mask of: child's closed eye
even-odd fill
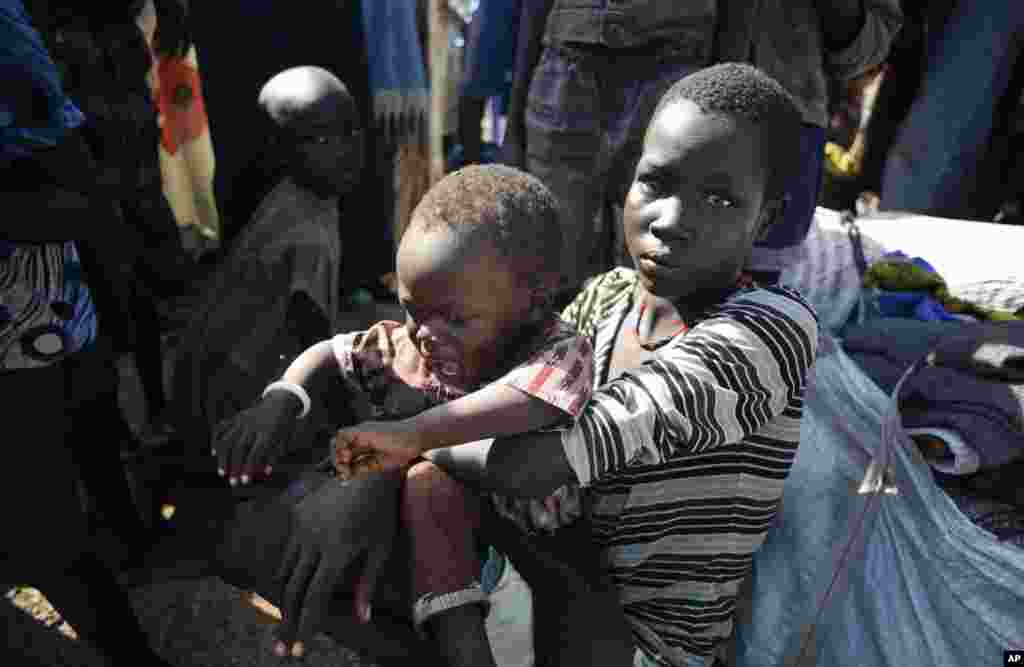
[[[666,191],[665,184],[665,179],[659,175],[651,173],[638,175],[636,179],[636,186],[642,195],[649,198],[656,198]]]

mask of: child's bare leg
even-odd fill
[[[414,621],[422,623],[436,639],[440,649],[451,666],[491,666],[495,663],[486,632],[486,597],[478,586],[481,564],[476,552],[475,537],[480,523],[480,511],[478,499],[433,463],[421,462],[409,470],[403,495],[403,520],[408,531],[412,549],[413,596],[417,601],[414,610]]]

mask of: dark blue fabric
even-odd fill
[[[423,59],[423,48],[418,30],[417,13],[417,3],[410,0],[362,0],[362,11],[368,58],[370,88],[376,102],[387,97],[389,113],[400,115],[406,111],[405,100],[425,100],[429,90],[428,76]]]
[[[83,275],[77,249],[71,241],[61,244],[20,244],[0,239],[0,282],[3,286],[3,306],[0,311],[0,369],[6,370],[50,364],[91,344],[96,339],[97,323],[95,308]],[[33,28],[21,0],[0,0],[0,73],[3,77],[0,87],[0,167],[9,167],[15,159],[30,157],[33,150],[55,146],[68,131],[82,124],[84,116],[64,93],[57,68],[47,52],[41,35]],[[59,353],[39,354],[33,344],[37,339],[55,333],[61,340]],[[11,215],[31,215],[25,211],[7,211]]]
[[[1020,368],[1024,361],[1024,322],[986,323],[954,322],[925,322],[901,318],[886,318],[848,327],[844,332],[843,346],[846,352],[884,392],[891,392],[901,376],[915,361],[936,349],[936,365],[923,367],[907,381],[901,393],[900,404],[904,428],[932,427],[954,430],[978,453],[982,468],[1002,465],[1024,453],[1024,384]]]
[[[750,614],[737,623],[737,667],[764,667],[793,664],[805,637],[810,637],[812,657],[806,665],[865,665],[891,667],[925,663],[936,667],[999,664],[1003,651],[1021,643],[1024,633],[1024,552],[973,524],[936,483],[930,468],[899,426],[900,416],[892,401],[834,342],[825,339],[808,379],[800,446],[791,469],[777,521],[754,560]],[[889,471],[898,493],[860,494],[856,492],[873,460]],[[845,559],[820,617],[817,610],[845,553]]]
[[[469,27],[465,55],[465,64],[461,89],[461,95],[479,98],[499,97],[505,99],[511,88],[517,44],[521,0],[487,0],[481,3]]]
[[[779,249],[799,245],[807,235],[817,204],[823,178],[824,150],[826,136],[824,128],[814,125],[805,123],[802,130],[799,151],[799,164],[803,166],[794,176],[787,190],[789,199],[783,220],[779,221],[770,228],[764,239],[758,241],[754,249],[759,248]]]
[[[921,88],[888,154],[883,174],[882,209],[923,212],[940,217],[975,219],[987,209],[978,196],[986,193],[985,177],[991,174],[987,161],[991,142],[1005,140],[992,134],[999,117],[999,105],[1009,89],[1015,66],[1019,69],[1024,29],[1024,3],[1012,0],[977,0],[972,2],[932,3],[937,5],[955,5],[943,29],[931,31],[927,64]]]
[[[893,290],[871,289],[871,300],[876,315],[883,317],[897,317],[910,318],[923,321],[954,321],[960,319],[947,311],[943,305],[933,298],[930,292],[925,290]],[[930,273],[938,273],[927,261],[919,257],[910,257],[898,250],[884,255],[879,261],[906,261]]]
[[[41,35],[33,28],[21,0],[0,0],[0,68],[3,84],[0,88],[0,167],[16,158],[28,156],[34,148],[53,146],[71,129],[81,125],[85,117],[62,91],[59,74],[45,47]]]

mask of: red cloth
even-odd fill
[[[208,123],[198,70],[185,59],[177,58],[164,58],[159,61],[157,69],[158,83],[158,106],[162,119],[162,132],[161,143],[169,154],[174,155],[180,146],[196,139],[208,130]]]

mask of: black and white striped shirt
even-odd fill
[[[796,292],[780,287],[743,289],[734,293],[699,322],[658,350],[655,358],[599,387],[572,429],[563,432],[563,447],[581,485],[589,489],[592,527],[640,648],[675,665],[684,665],[689,655],[708,656],[717,644],[731,634],[735,596],[773,520],[799,440],[805,380],[817,350],[818,328],[815,312]],[[598,383],[606,377],[617,332],[632,308],[637,276],[631,270],[617,269],[594,279],[563,316],[594,342]]]

